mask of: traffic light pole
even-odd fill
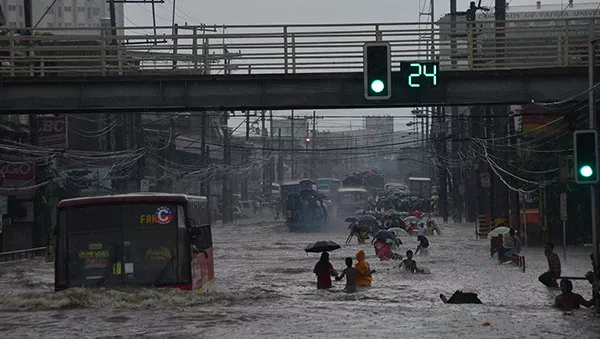
[[[596,130],[594,83],[595,79],[594,77],[595,65],[595,20],[589,20],[589,35],[590,39],[588,49],[588,70],[589,100],[588,104],[589,108],[589,129]],[[590,205],[592,229],[592,237],[594,261],[595,282],[598,278],[597,266],[599,250],[598,249],[597,213],[596,209],[597,205],[596,198],[596,184],[591,184],[590,187]]]

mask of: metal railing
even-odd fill
[[[363,66],[363,44],[368,41],[383,40],[392,44],[392,68],[398,71],[401,61],[439,61],[441,70],[480,70],[555,67],[586,65],[588,44],[592,33],[598,35],[600,26],[590,18],[566,19],[507,20],[496,24],[492,21],[441,23],[432,28],[429,24],[415,23],[289,25],[158,27],[155,35],[153,27],[118,28],[113,36],[111,28],[96,28],[16,30],[6,30],[0,37],[0,77],[117,75],[144,74],[227,74],[360,72]]]
[[[22,250],[6,252],[0,252],[0,263],[5,262],[21,260],[30,259],[38,257],[46,256],[47,248],[45,247],[37,247],[39,248],[34,248]]]

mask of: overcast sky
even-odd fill
[[[429,0],[304,0],[298,1],[282,0],[166,0],[164,4],[156,4],[156,19],[159,26],[171,26],[173,1],[176,1],[175,22],[182,24],[268,24],[319,23],[419,22],[419,7],[424,12],[429,12]],[[125,4],[126,26],[152,26],[151,4]],[[355,110],[333,111],[319,110],[316,114],[328,116],[335,114],[363,116],[389,114],[397,116],[410,116],[410,109],[397,109],[371,110]],[[351,123],[353,129],[362,127],[361,119],[324,119],[319,121],[319,130],[340,130],[349,129]],[[450,0],[435,0],[434,9],[436,19],[449,12]],[[509,0],[510,5],[535,5],[536,0]],[[396,118],[394,130],[405,129],[408,119]],[[469,5],[469,0],[457,0],[458,11],[465,11]],[[493,7],[496,0],[483,0],[481,5]],[[561,4],[560,0],[543,1],[544,4]],[[297,112],[298,115],[310,115],[312,111]],[[237,125],[242,120],[232,119],[231,123]],[[290,112],[278,112],[282,115],[286,115]]]

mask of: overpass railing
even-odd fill
[[[441,70],[481,70],[556,67],[587,65],[588,45],[591,36],[600,36],[600,24],[598,19],[585,18],[545,19],[464,22],[440,22],[434,26],[422,23],[330,24],[321,25],[183,26],[168,27],[74,28],[7,29],[0,34],[0,77],[119,75],[136,74],[217,74],[362,72],[363,54],[362,47],[365,42],[378,40],[391,42],[393,70],[398,70],[402,61],[439,61]]]

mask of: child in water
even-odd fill
[[[351,257],[346,257],[345,262],[347,267],[343,270],[341,275],[335,278],[337,282],[338,281],[342,280],[345,275],[346,277],[346,285],[343,291],[347,293],[352,293],[357,292],[356,281],[358,277],[362,275],[358,269],[352,267],[353,261]]]
[[[417,268],[416,262],[412,259],[413,255],[413,251],[409,249],[406,253],[406,259],[402,261],[398,268],[402,267],[406,268],[404,269],[413,273],[424,273],[424,270],[422,269]]]

